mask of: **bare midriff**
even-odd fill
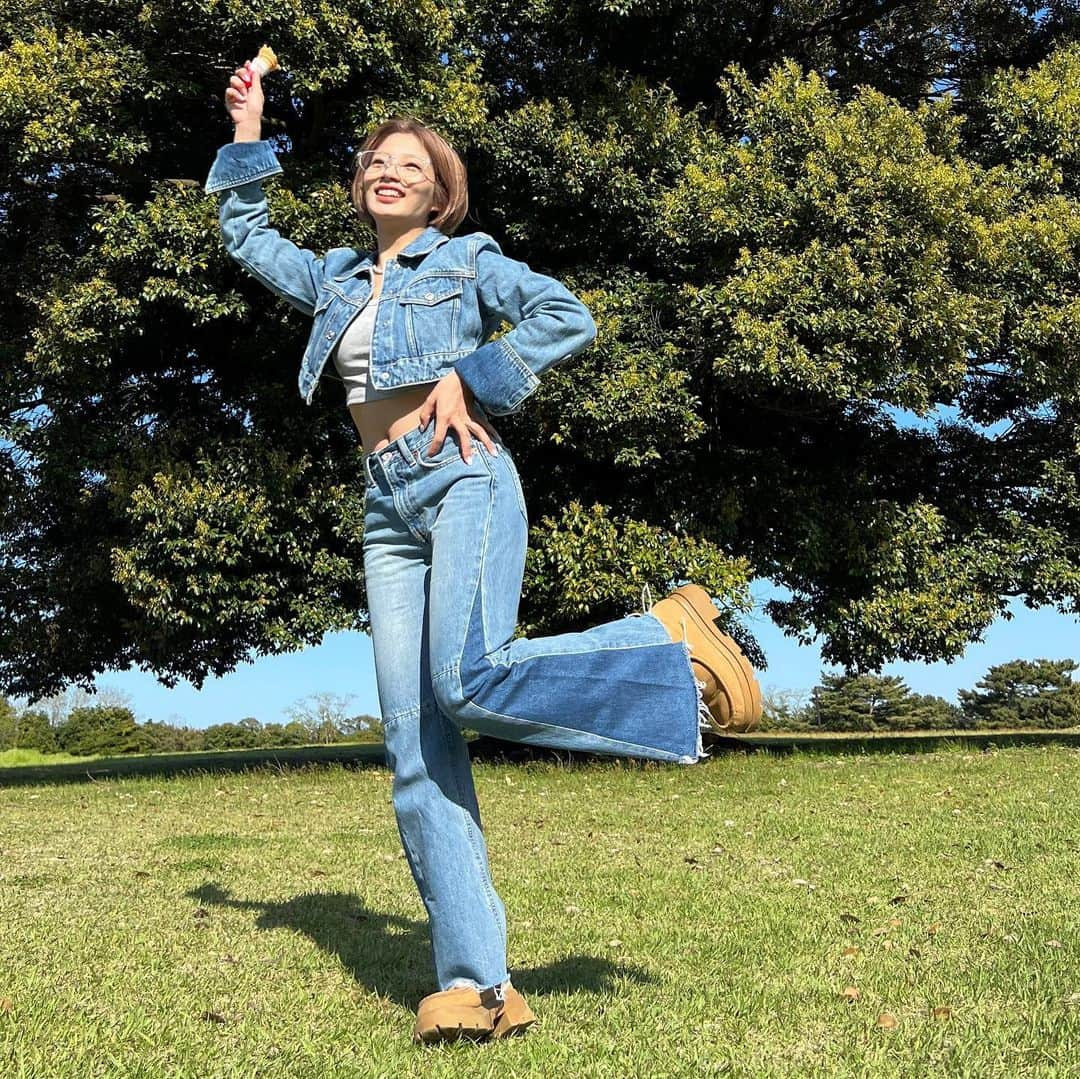
[[[432,383],[420,386],[408,386],[392,396],[349,406],[349,411],[359,434],[361,444],[365,452],[373,452],[382,448],[395,439],[418,427],[423,406],[432,388]],[[372,274],[372,295],[369,303],[377,302],[382,286],[382,274]],[[474,404],[470,402],[470,413],[474,419],[481,419]]]
[[[351,405],[349,410],[360,437],[361,444],[366,452],[377,451],[393,440],[417,427],[423,404],[431,389],[430,385],[416,387],[408,387],[392,397]]]

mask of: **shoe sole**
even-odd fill
[[[413,1041],[420,1044],[432,1044],[438,1042],[451,1042],[461,1040],[481,1041],[489,1037],[494,1032],[492,1027],[478,1027],[474,1025],[450,1024],[439,1023],[429,1028],[414,1032]]]
[[[730,703],[731,718],[726,725],[717,723],[722,730],[744,732],[752,730],[758,725],[762,712],[762,699],[759,684],[747,659],[733,639],[719,631],[715,623],[718,612],[705,589],[697,585],[687,585],[675,590],[668,598],[676,603],[705,635],[721,648],[731,670],[744,707],[737,707],[732,692],[725,693]]]

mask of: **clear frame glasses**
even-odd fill
[[[357,154],[357,167],[365,176],[378,175],[390,168],[396,168],[397,175],[404,184],[411,185],[425,179],[434,180],[430,173],[431,161],[429,157],[412,154],[393,154],[378,150],[366,150]]]

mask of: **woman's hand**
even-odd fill
[[[264,106],[264,97],[259,69],[253,68],[249,60],[243,67],[236,69],[225,92],[225,106],[230,118],[239,129],[259,130]]]
[[[419,428],[424,431],[433,416],[436,424],[434,436],[427,455],[434,456],[441,450],[448,430],[453,428],[461,449],[462,456],[466,463],[470,463],[472,456],[472,436],[477,436],[494,456],[498,450],[491,436],[496,434],[482,419],[475,417],[470,409],[473,399],[472,393],[454,370],[438,381],[425,401],[419,415]]]

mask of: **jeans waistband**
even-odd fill
[[[377,484],[371,466],[373,457],[383,462],[399,456],[404,463],[411,465],[417,464],[421,455],[431,443],[435,435],[436,423],[434,416],[429,422],[425,430],[416,427],[390,441],[379,450],[362,452],[362,464],[367,482],[372,485]],[[496,433],[492,439],[498,447],[505,448],[500,435]],[[456,435],[449,429],[445,435],[447,441],[456,441]],[[473,435],[474,442],[480,441]]]
[[[431,418],[425,430],[416,427],[397,437],[376,451],[365,452],[362,457],[364,472],[368,482],[373,485],[377,483],[371,469],[371,458],[377,458],[382,462],[398,456],[407,464],[416,464],[420,455],[430,444],[434,436],[435,428],[435,420]],[[452,440],[453,434],[448,431],[446,438]]]

